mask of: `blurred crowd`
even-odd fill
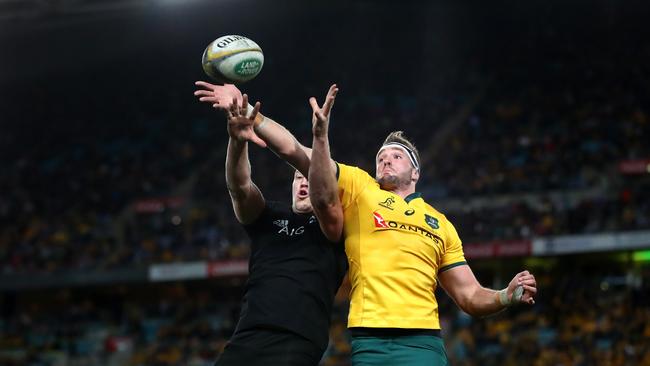
[[[0,325],[0,363],[4,365],[52,366],[65,365],[115,365],[196,366],[211,365],[221,352],[234,328],[239,312],[240,282],[202,282],[123,287],[116,286],[97,289],[71,289],[46,291],[37,296],[32,293],[5,295],[1,301],[3,316]],[[443,291],[438,292],[443,333],[449,359],[453,365],[526,365],[625,366],[650,364],[650,267],[640,267],[629,264],[627,270],[620,270],[621,264],[610,259],[591,266],[583,265],[580,271],[568,269],[571,259],[549,269],[536,268],[540,294],[534,307],[518,307],[485,319],[475,319],[460,311]],[[349,334],[346,328],[348,286],[344,285],[337,298],[330,331],[330,344],[320,364],[324,366],[350,366]],[[479,271],[479,276],[485,284],[497,276],[510,276],[504,269],[497,271]],[[561,269],[563,276],[555,275]]]
[[[650,119],[648,86],[650,82],[650,47],[631,40],[621,41],[609,34],[576,35],[572,38],[549,31],[530,34],[514,40],[512,47],[518,51],[490,62],[491,83],[480,103],[448,143],[445,150],[452,159],[436,159],[437,178],[447,195],[456,196],[542,192],[553,190],[584,189],[608,184],[618,162],[628,159],[646,159],[650,154],[650,147],[647,142],[650,131]],[[526,47],[531,43],[550,50],[544,57],[539,57],[537,48]],[[471,162],[468,167],[457,162]]]
[[[447,319],[447,351],[452,364],[464,366],[475,365],[650,365],[650,318],[647,280],[641,281],[642,276],[648,276],[647,271],[627,276],[623,273],[606,275],[607,270],[598,269],[599,275],[585,277],[586,270],[576,271],[562,266],[563,277],[548,273],[536,277],[540,283],[540,295],[533,309],[517,308],[490,318],[477,321],[460,312]]]
[[[486,207],[469,207],[449,210],[445,213],[452,220],[464,242],[480,243],[491,240],[506,240],[527,239],[572,234],[595,234],[601,232],[614,232],[640,230],[650,228],[650,182],[638,180],[622,189],[610,192],[613,196],[582,197],[571,203],[567,198],[555,199],[542,195],[533,200],[516,199]]]

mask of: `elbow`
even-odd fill
[[[337,243],[341,240],[342,236],[342,225],[339,229],[334,227],[326,229],[322,229],[325,236],[329,241],[333,243]]]
[[[469,315],[474,318],[483,318],[484,316],[485,315],[481,313],[476,311],[475,310],[470,308],[463,309],[463,311]]]
[[[336,243],[340,241],[342,237],[343,229],[343,221],[335,218],[330,218],[320,222],[320,226],[323,233],[326,238],[331,242]]]
[[[286,160],[290,160],[291,156],[295,156],[295,152],[296,150],[290,147],[282,146],[281,146],[276,149],[275,150],[276,153],[281,159]]]
[[[484,317],[486,314],[481,308],[480,301],[477,300],[481,298],[481,294],[479,291],[480,287],[478,287],[472,291],[466,292],[459,297],[456,302],[459,308],[464,312],[473,317],[478,318]]]
[[[242,200],[246,197],[247,193],[246,187],[244,186],[235,186],[227,185],[227,189],[229,194],[231,198],[232,199],[236,201]]]
[[[477,317],[479,316],[473,307],[470,300],[468,298],[464,298],[457,302],[458,307],[464,312],[473,317]]]
[[[474,303],[471,299],[467,299],[461,303],[459,301],[458,305],[461,309],[463,311],[469,315],[474,318],[484,318],[494,313],[486,307],[479,304]]]
[[[467,313],[469,315],[474,318],[483,318],[489,314],[485,313],[468,304],[467,305],[459,306],[463,312]]]
[[[323,212],[324,211],[330,211],[336,208],[337,204],[338,197],[329,197],[329,195],[321,195],[312,193],[313,191],[310,194],[310,201],[314,210]]]
[[[304,153],[299,142],[295,140],[291,143],[285,142],[278,144],[273,149],[278,156],[287,161],[294,160],[300,157]]]

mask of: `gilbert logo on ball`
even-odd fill
[[[264,62],[264,56],[262,51],[258,44],[248,38],[237,35],[228,35],[220,37],[209,44],[203,53],[202,62],[203,69],[207,75],[219,82],[224,83],[236,84],[245,82],[250,80],[257,76],[261,70]]]

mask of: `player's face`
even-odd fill
[[[303,176],[300,172],[296,171],[294,175],[294,178],[292,186],[292,194],[293,202],[292,206],[295,213],[302,213],[311,212],[312,208],[309,196],[309,189],[308,182],[307,178]]]
[[[389,190],[394,190],[398,188],[410,185],[413,181],[416,171],[413,167],[408,157],[404,151],[398,148],[389,147],[384,149],[377,157],[376,166],[376,179],[382,189]]]

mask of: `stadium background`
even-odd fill
[[[448,353],[453,365],[650,365],[650,89],[649,4],[644,1],[584,0],[570,1],[319,1],[27,0],[0,0],[0,365],[211,365],[234,328],[246,269],[248,241],[233,217],[223,178],[225,119],[193,98],[193,81],[204,78],[200,65],[201,52],[210,41],[223,34],[244,34],[261,44],[267,61],[259,77],[241,88],[262,103],[262,112],[286,124],[306,145],[310,142],[309,96],[322,97],[332,81],[341,87],[332,122],[332,154],[340,161],[373,170],[373,155],[387,132],[402,128],[418,145],[425,163],[418,189],[456,224],[471,265],[482,283],[499,289],[521,268],[531,269],[538,278],[540,292],[535,307],[511,309],[488,319],[472,319],[459,311],[443,292],[438,293]],[[290,199],[291,170],[268,152],[252,147],[253,175],[268,199]],[[346,289],[341,289],[323,365],[349,365]]]

